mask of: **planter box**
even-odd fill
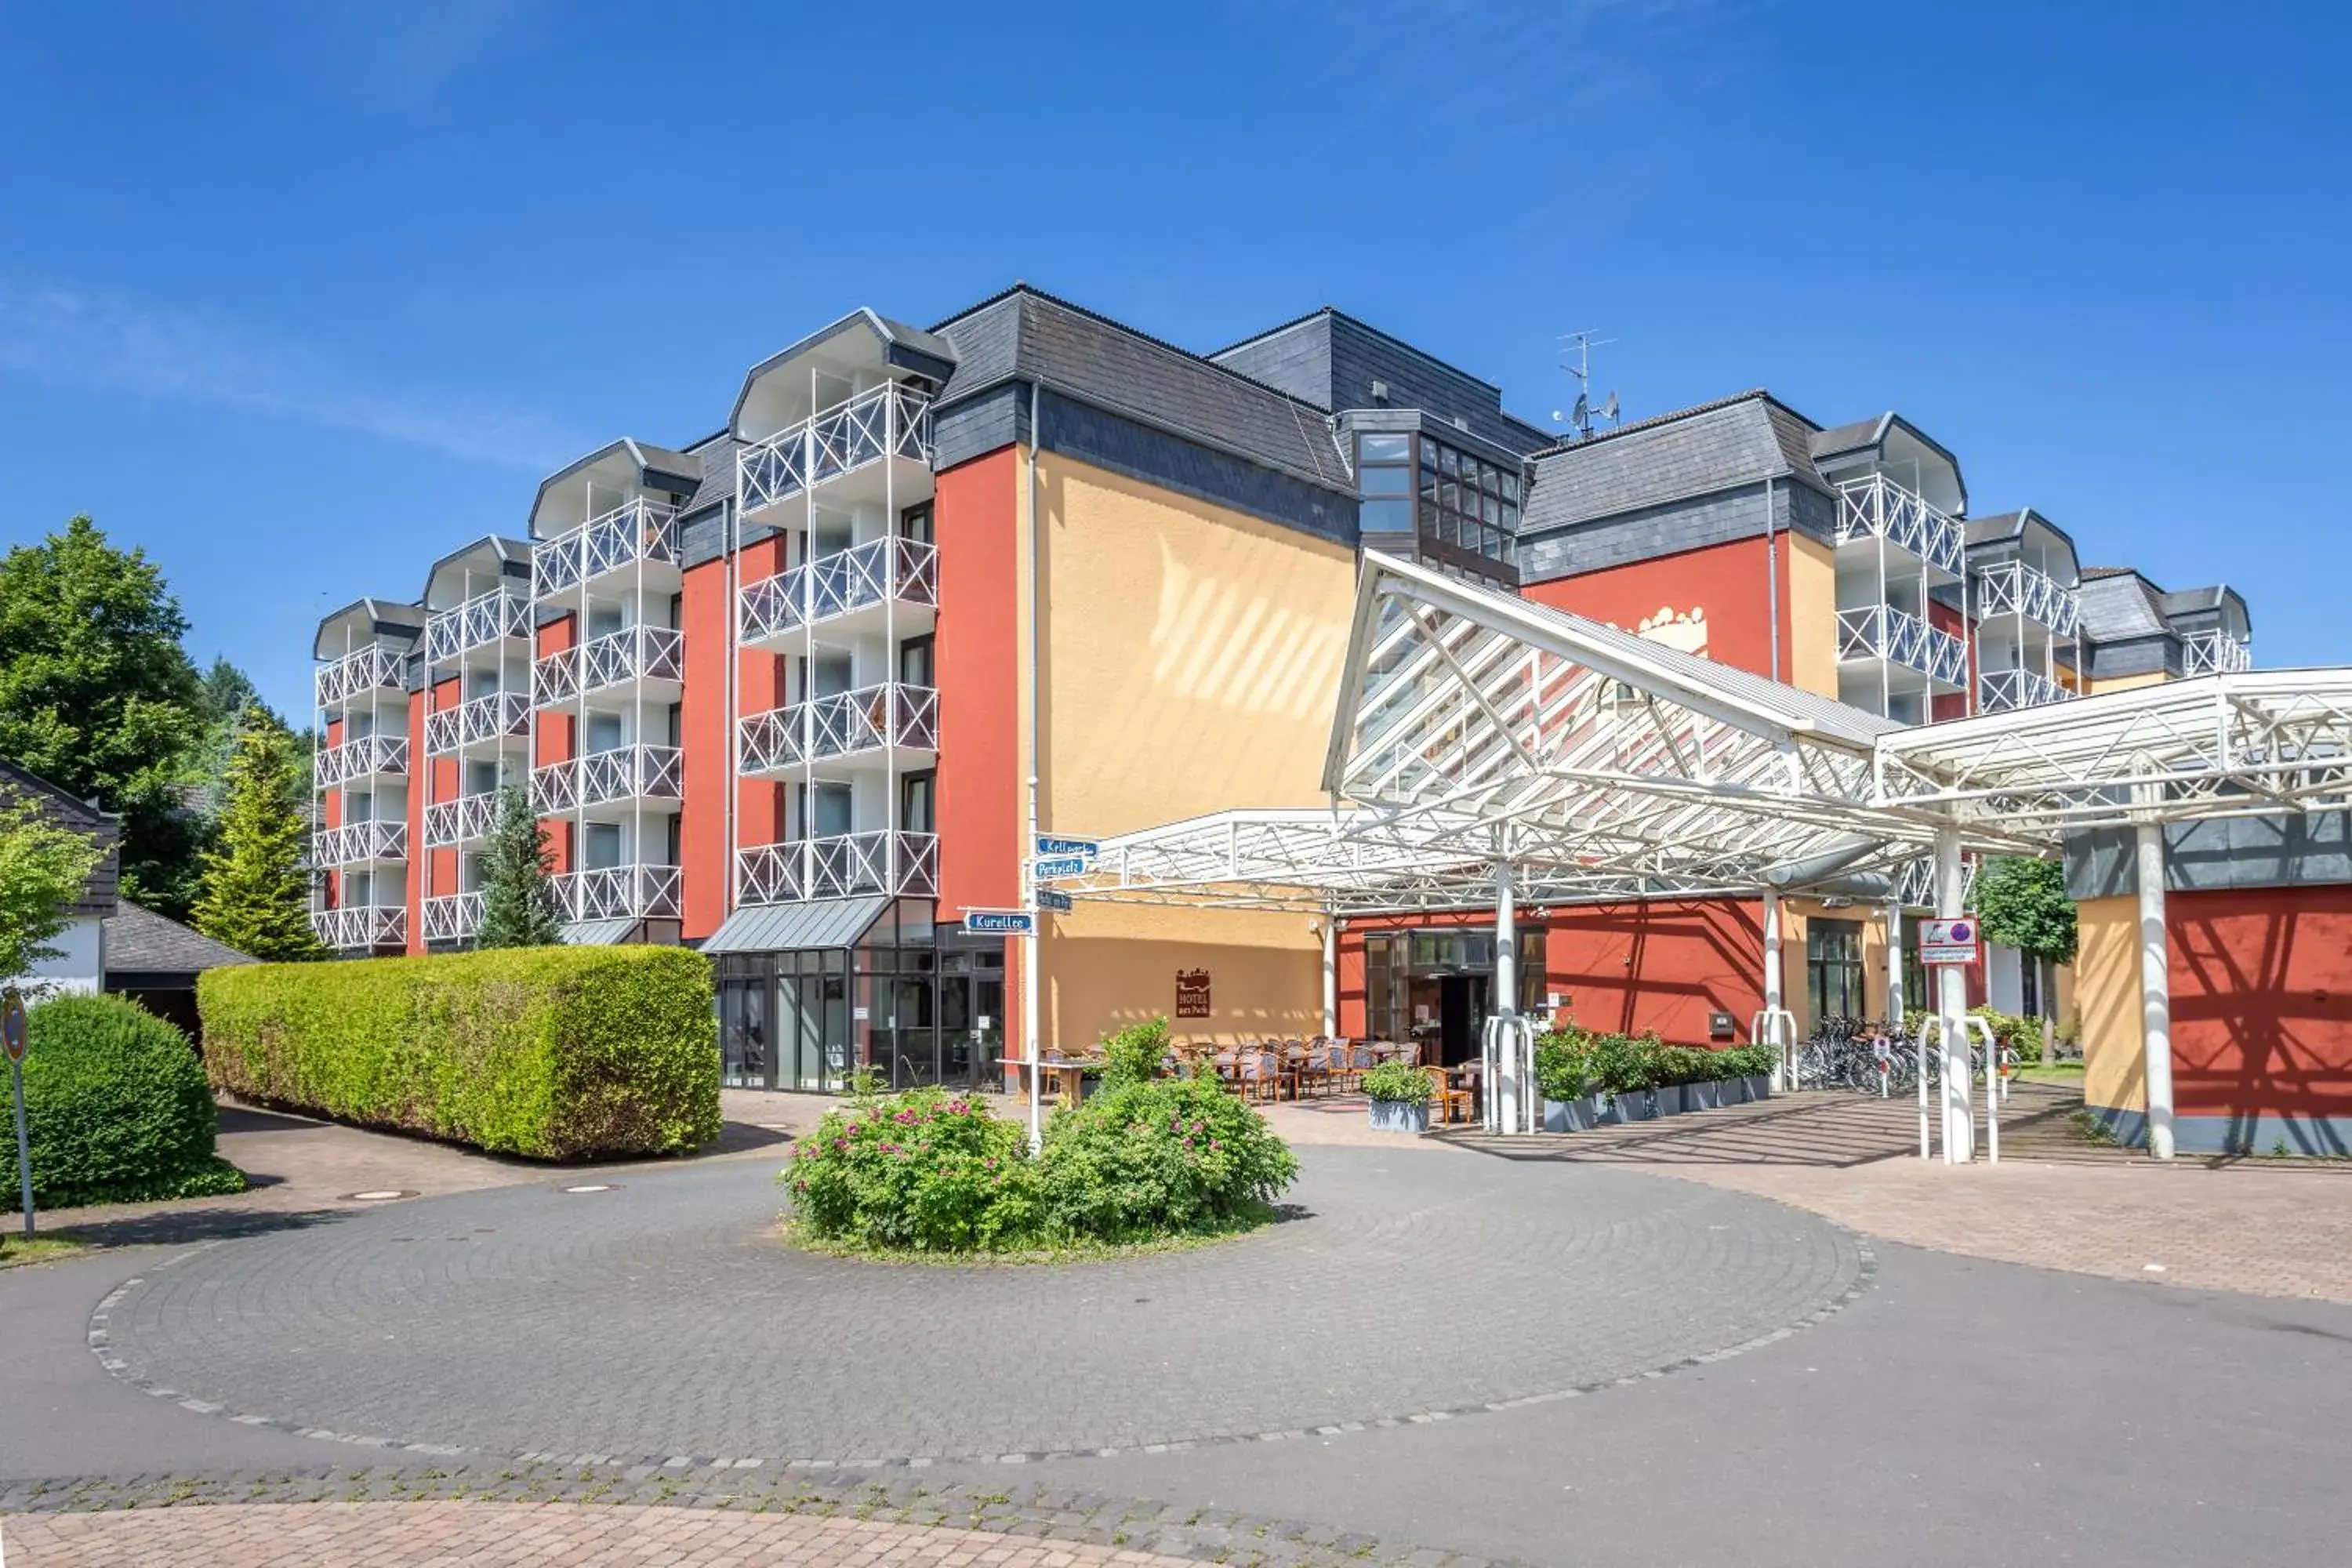
[[[1770,1078],[1767,1075],[1753,1075],[1738,1080],[1744,1088],[1745,1099],[1749,1101],[1760,1101],[1769,1098],[1770,1093]]]
[[[1685,1110],[1718,1110],[1726,1101],[1723,1095],[1725,1085],[1722,1080],[1706,1080],[1682,1085]],[[1737,1103],[1740,1092],[1736,1083],[1733,1087],[1733,1103]]]
[[[1548,1132],[1562,1132],[1589,1131],[1603,1122],[1604,1117],[1600,1097],[1589,1096],[1567,1101],[1547,1100],[1544,1103],[1543,1129]]]
[[[1686,1108],[1684,1085],[1673,1085],[1659,1088],[1651,1091],[1654,1097],[1657,1116],[1681,1114]]]
[[[1370,1124],[1373,1130],[1413,1133],[1426,1133],[1430,1123],[1430,1106],[1426,1103],[1374,1100],[1370,1102]]]
[[[1655,1092],[1651,1089],[1617,1093],[1610,1097],[1610,1108],[1607,1120],[1619,1124],[1654,1120],[1659,1115]]]

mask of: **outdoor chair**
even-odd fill
[[[1278,1088],[1280,1069],[1276,1054],[1266,1049],[1243,1052],[1237,1064],[1236,1083],[1244,1098],[1258,1100],[1265,1099],[1270,1089]]]
[[[1306,1047],[1305,1055],[1297,1070],[1302,1094],[1309,1085],[1318,1085],[1328,1090],[1335,1081],[1329,1045],[1319,1037]]]

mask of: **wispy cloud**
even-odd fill
[[[423,447],[463,458],[516,465],[544,472],[576,456],[585,444],[551,418],[535,412],[428,388],[370,387],[315,353],[195,312],[144,306],[116,296],[59,286],[0,280],[0,369],[51,383],[239,409],[289,421]]]

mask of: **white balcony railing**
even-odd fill
[[[528,735],[531,707],[528,697],[522,691],[499,691],[479,696],[425,717],[425,743],[428,755],[444,754],[465,747]]]
[[[2250,644],[2218,630],[2188,635],[2183,640],[2184,675],[2190,676],[2216,673],[2238,673],[2252,668]]]
[[[427,617],[424,644],[428,662],[451,660],[469,650],[511,637],[528,638],[532,631],[531,604],[517,592],[502,586]]]
[[[404,657],[382,644],[368,644],[319,668],[314,675],[314,689],[318,705],[321,710],[335,710],[359,694],[376,689],[404,690]]]
[[[542,599],[572,591],[598,577],[641,562],[659,562],[675,565],[679,558],[679,519],[675,510],[635,499],[533,548],[534,595]]]
[[[939,838],[930,834],[882,830],[752,847],[738,851],[738,899],[743,904],[772,904],[872,894],[937,898]]]
[[[1961,571],[1964,535],[1959,524],[1913,491],[1879,474],[1840,483],[1836,540],[1841,545],[1861,538],[1880,538],[1956,576]]]
[[[1960,639],[1895,606],[1883,605],[1839,611],[1838,657],[1841,661],[1880,658],[1916,671],[1939,685],[1965,690],[1968,668],[1967,648]]]
[[[2061,683],[2038,672],[2018,668],[1982,672],[1979,683],[1979,710],[1993,712],[2070,700],[2075,694]]]
[[[771,773],[811,763],[886,749],[937,750],[938,692],[932,688],[889,682],[793,704],[746,717],[739,725],[740,767],[746,774]]]
[[[566,921],[583,921],[625,919],[677,919],[682,917],[682,870],[675,866],[642,864],[584,869],[554,878],[557,903]]]
[[[1999,615],[2019,614],[2062,637],[2074,636],[2080,620],[2077,595],[2043,573],[2019,561],[2008,561],[1987,568],[1978,575],[1977,619],[1982,620]]]
[[[558,814],[601,804],[646,798],[670,801],[683,799],[683,752],[679,748],[650,745],[625,745],[535,768],[530,778],[534,807],[542,814]]]
[[[929,396],[896,381],[866,391],[741,450],[738,456],[740,504],[745,512],[772,504],[892,456],[929,465],[932,455]]]
[[[425,840],[428,846],[444,847],[478,841],[487,837],[497,815],[499,795],[494,791],[487,791],[426,805],[424,816]]]
[[[314,931],[323,944],[341,952],[356,952],[388,946],[404,946],[406,942],[406,910],[404,907],[364,905],[310,910],[310,920]]]
[[[652,625],[637,625],[590,639],[583,645],[539,658],[533,666],[533,695],[536,705],[545,707],[572,700],[589,693],[642,680],[678,682],[683,680],[683,639],[680,631]]]
[[[425,940],[429,942],[462,941],[474,935],[479,929],[483,920],[484,898],[480,891],[472,891],[425,898],[421,909]]]
[[[313,836],[311,859],[313,866],[336,867],[379,861],[402,860],[407,857],[407,829],[405,824],[395,820],[369,820],[351,823],[318,832]]]
[[[402,775],[408,772],[408,742],[404,737],[390,735],[362,736],[318,751],[314,758],[314,779],[320,788],[331,788],[355,779],[375,775]]]
[[[889,601],[931,607],[937,606],[937,550],[929,543],[893,536],[830,554],[743,587],[739,612],[740,637],[745,644],[772,640],[802,626]]]

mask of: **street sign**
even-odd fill
[[[1085,876],[1090,868],[1090,860],[1077,854],[1037,858],[1032,864],[1033,879],[1041,881]]]
[[[1034,838],[1034,855],[1039,858],[1076,857],[1090,859],[1099,854],[1099,842],[1090,838],[1044,835],[1040,834]]]
[[[1035,933],[1035,915],[1028,910],[968,910],[964,911],[963,926],[966,931],[974,933],[1030,936]]]
[[[1052,889],[1041,889],[1036,892],[1036,900],[1040,908],[1065,913],[1072,912],[1075,901],[1070,895]]]
[[[0,994],[0,1044],[11,1062],[22,1062],[26,1050],[26,1018],[21,997],[16,991],[11,989]]]
[[[1972,917],[1951,919],[1927,919],[1920,922],[1920,957],[1923,964],[1940,966],[1966,965],[1977,962],[1979,956],[1979,924]]]

